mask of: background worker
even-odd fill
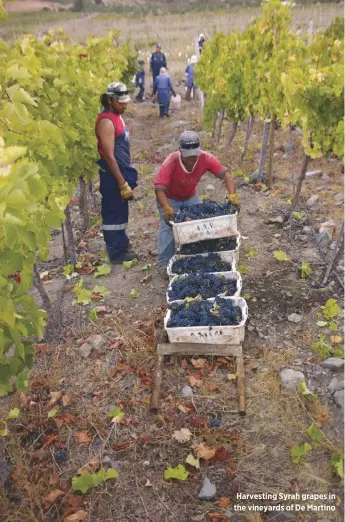
[[[196,87],[194,83],[194,68],[197,62],[197,56],[193,55],[191,58],[190,62],[187,66],[185,70],[186,76],[186,88],[187,86],[186,95],[186,100],[189,101],[191,100],[191,93],[193,89],[193,99],[195,99],[196,95]]]
[[[157,77],[160,73],[160,71],[162,67],[167,68],[167,64],[165,54],[161,51],[161,47],[159,43],[158,45],[157,43],[156,50],[152,55],[150,61],[150,71],[152,72],[153,84],[154,85]]]
[[[136,100],[139,102],[143,102],[144,98],[145,84],[145,68],[144,70],[145,61],[143,60],[139,60],[138,63],[138,68],[135,77],[135,85],[139,90],[138,95],[137,93]]]
[[[198,42],[199,54],[200,55],[202,53],[204,45],[205,39],[204,34],[201,33],[199,36]]]
[[[103,234],[110,263],[120,263],[134,259],[137,255],[128,253],[129,242],[126,232],[128,221],[128,201],[134,199],[133,190],[137,185],[137,170],[131,165],[130,152],[129,133],[122,116],[131,100],[126,84],[114,82],[108,85],[106,92],[100,97],[103,108],[102,112],[98,115],[95,126],[95,132],[97,139],[100,158],[98,162],[100,179],[100,192],[102,196],[102,205],[101,209]]]
[[[183,205],[191,205],[203,202],[196,192],[196,187],[202,176],[208,171],[224,182],[228,192],[228,200],[235,205],[239,206],[239,201],[234,180],[227,168],[214,156],[201,150],[199,135],[192,131],[185,131],[179,137],[179,151],[173,153],[166,158],[161,167],[154,183],[160,220],[160,226],[158,240],[158,264],[165,269],[169,261],[175,252],[175,247],[172,228],[168,223],[174,219],[175,212]]]
[[[154,84],[152,96],[154,96],[157,92],[158,96],[159,110],[159,114],[161,118],[165,117],[169,117],[170,95],[170,91],[176,98],[176,94],[169,76],[166,69],[162,67],[159,74],[156,79]]]

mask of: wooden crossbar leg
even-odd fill
[[[237,356],[236,359],[237,386],[238,392],[239,408],[239,412],[240,416],[245,416],[246,414],[245,391],[245,381],[244,368],[243,357],[241,356]]]
[[[162,376],[164,359],[164,355],[158,355],[157,358],[154,372],[153,381],[153,386],[150,405],[150,411],[153,413],[157,413],[159,409],[160,394],[161,388]]]

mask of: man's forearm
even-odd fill
[[[170,206],[169,204],[164,190],[155,190],[156,196],[159,203],[161,204],[162,208],[169,206]]]
[[[121,173],[116,160],[115,157],[111,156],[113,157],[106,157],[105,160],[106,161],[110,171],[119,185],[123,185],[126,182]]]
[[[234,179],[230,173],[228,172],[226,172],[224,177],[224,181],[227,188],[229,194],[236,193],[236,187]]]

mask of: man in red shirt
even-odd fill
[[[203,202],[196,192],[196,187],[202,176],[208,171],[224,182],[228,191],[228,199],[234,204],[238,205],[239,203],[234,180],[227,168],[223,166],[215,156],[201,150],[199,137],[197,133],[192,131],[186,131],[181,134],[179,140],[179,151],[175,152],[168,156],[162,165],[155,181],[155,189],[160,217],[160,227],[158,241],[158,264],[165,268],[175,252],[175,248],[172,229],[168,222],[174,218],[174,213],[183,205],[191,205]]]

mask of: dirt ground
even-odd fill
[[[243,293],[248,300],[249,315],[244,346],[247,406],[247,417],[239,418],[233,359],[217,358],[196,359],[172,357],[166,359],[162,389],[161,410],[156,416],[149,413],[149,404],[155,356],[154,324],[161,323],[165,308],[166,281],[156,271],[158,220],[152,181],[166,156],[177,148],[177,137],[185,128],[200,131],[203,147],[217,155],[234,170],[238,165],[245,128],[240,129],[229,151],[224,145],[230,125],[225,123],[220,143],[213,146],[211,136],[202,131],[198,103],[182,101],[181,110],[162,122],[158,118],[158,107],[149,101],[130,106],[126,120],[130,130],[133,160],[140,173],[140,186],[130,207],[129,236],[140,261],[128,271],[117,265],[108,276],[95,279],[91,271],[104,246],[99,223],[99,199],[93,213],[94,227],[82,238],[77,200],[73,208],[73,217],[85,286],[90,289],[102,284],[112,293],[96,305],[105,307],[95,323],[89,322],[88,313],[95,305],[74,305],[73,278],[64,288],[62,240],[58,231],[52,242],[50,260],[40,266],[41,273],[48,272],[44,286],[58,310],[62,298],[62,333],[55,342],[38,344],[28,392],[14,394],[0,404],[3,414],[10,407],[20,407],[19,420],[9,421],[10,437],[6,437],[6,453],[10,475],[0,493],[0,519],[7,522],[86,520],[90,522],[152,522],[304,520],[313,522],[325,518],[339,521],[343,519],[342,480],[331,471],[330,455],[342,448],[342,411],[334,402],[327,388],[333,376],[331,371],[324,368],[310,346],[318,339],[317,313],[330,296],[342,301],[341,287],[336,279],[326,290],[320,290],[317,284],[325,270],[324,261],[312,236],[301,233],[309,218],[314,227],[325,221],[335,220],[335,238],[341,224],[342,207],[335,207],[333,196],[343,191],[342,166],[336,159],[312,161],[309,170],[320,170],[330,178],[311,177],[303,187],[303,199],[317,193],[319,200],[302,220],[283,225],[269,223],[270,218],[282,215],[291,196],[291,157],[283,150],[289,132],[277,131],[275,159],[276,184],[274,192],[269,193],[247,183],[244,177],[236,178],[242,206],[238,224],[241,235],[240,263],[248,268],[243,277]],[[336,511],[295,513],[237,513],[238,493],[280,493],[333,494],[336,499],[312,504],[336,505]],[[71,480],[80,468],[91,461],[90,471],[110,465],[119,472],[118,480],[110,480],[82,495],[71,491]],[[317,401],[308,402],[296,394],[283,395],[280,390],[279,370],[287,367],[304,372],[309,389],[317,395]],[[318,423],[327,438],[298,464],[292,464],[289,451],[294,444],[309,441],[305,431],[313,422]],[[261,127],[259,122],[255,127],[247,160],[242,167],[246,174],[253,172],[258,164]],[[104,344],[84,359],[78,350],[90,334],[101,334]],[[200,459],[200,470],[185,463],[188,454],[197,454],[200,443],[214,451],[214,457]],[[164,469],[184,464],[190,475],[186,481],[163,480]],[[217,488],[213,501],[199,500],[198,495],[206,475]],[[223,200],[226,187],[206,174],[198,187],[201,195],[209,182],[215,185],[215,199]],[[297,129],[293,134],[294,152],[293,167],[297,176],[301,158],[300,137]],[[313,272],[310,278],[302,280],[296,267],[302,260],[309,261]],[[126,413],[120,423],[112,423],[108,413],[117,405]],[[190,440],[181,444],[173,438],[174,431],[190,429]],[[274,259],[273,250],[284,250],[294,263],[280,263]],[[302,321],[296,325],[286,319],[292,313],[301,314]],[[192,383],[192,397],[184,398],[181,389]],[[54,418],[48,418],[48,413],[57,403],[61,409]],[[128,297],[133,288],[141,293],[136,299]],[[336,319],[343,336],[342,315]],[[81,432],[86,438],[83,444],[78,437]],[[329,246],[325,253],[327,259],[332,253]],[[176,90],[184,94],[182,84]]]

